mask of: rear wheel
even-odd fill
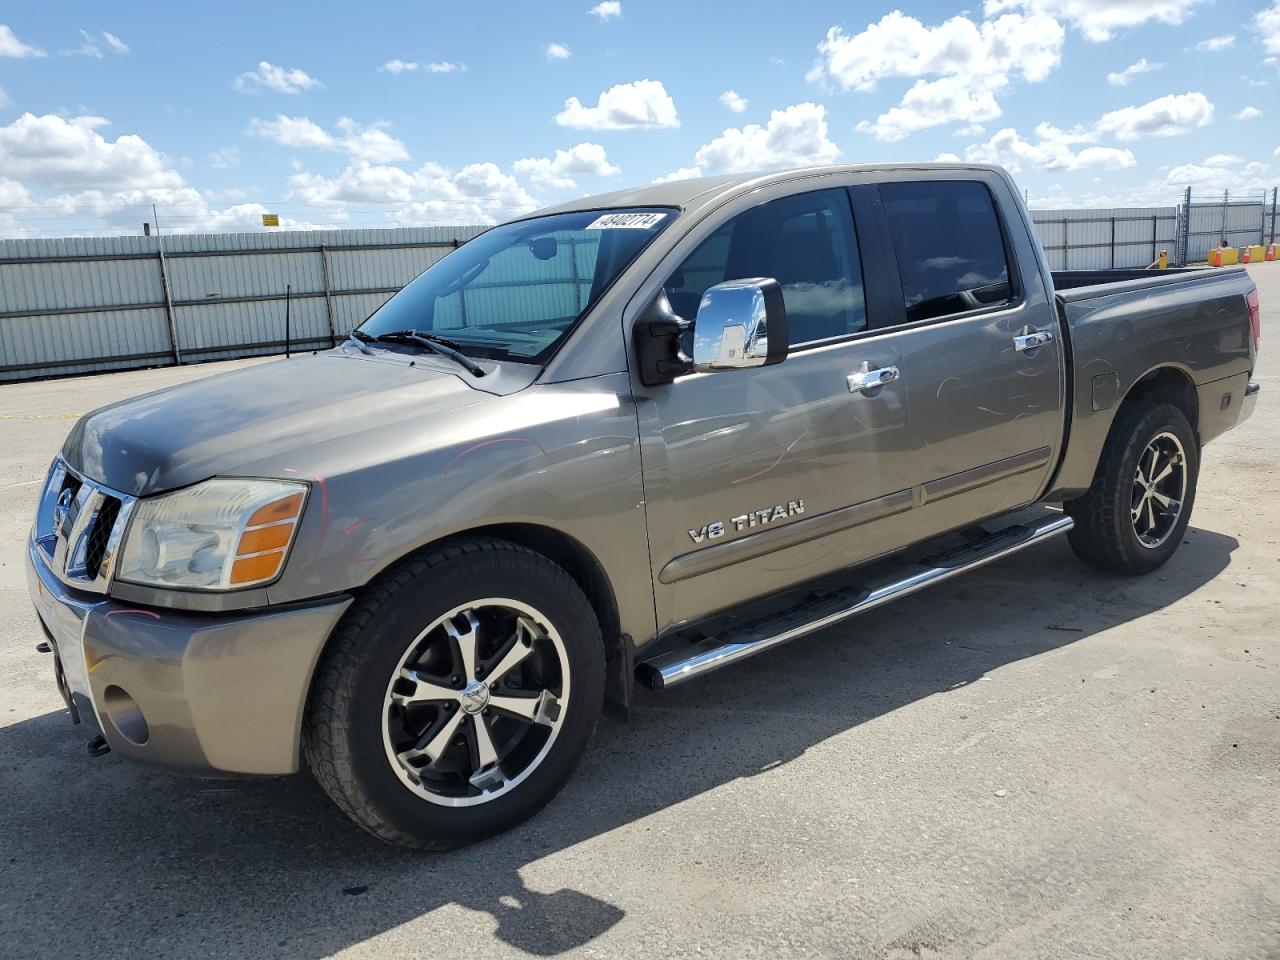
[[[450,546],[410,562],[377,582],[345,617],[318,670],[306,725],[305,749],[310,766],[324,789],[357,823],[384,840],[433,850],[458,846],[506,829],[533,814],[561,788],[581,757],[600,713],[603,689],[603,647],[594,612],[574,580],[553,562],[527,549],[501,541],[479,540]]]
[[[1079,558],[1105,569],[1132,575],[1150,572],[1165,563],[1180,543],[1190,519],[1198,474],[1198,443],[1184,411],[1169,403],[1137,403],[1121,408],[1107,441],[1092,486],[1084,495],[1063,505],[1076,522],[1068,538]]]

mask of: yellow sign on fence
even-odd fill
[[[263,213],[262,216],[262,225],[265,227],[279,227],[280,223],[279,216],[276,214]]]

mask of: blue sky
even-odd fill
[[[563,3],[211,4],[6,3],[0,22],[0,237],[136,231],[153,202],[171,231],[257,229],[262,211],[278,212],[287,226],[492,222],[549,202],[661,178],[818,163],[958,158],[1007,164],[1037,206],[1172,203],[1189,183],[1198,193],[1260,191],[1280,182],[1280,1],[1140,0],[977,0],[973,3],[681,2],[584,0]]]

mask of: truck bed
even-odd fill
[[[1107,295],[1112,293],[1142,290],[1217,276],[1227,273],[1244,273],[1243,266],[1227,270],[1192,267],[1155,270],[1138,268],[1124,269],[1057,271],[1051,273],[1055,290],[1062,299],[1067,302]]]

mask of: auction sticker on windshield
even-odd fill
[[[656,226],[666,218],[667,213],[615,213],[601,216],[586,226],[584,230],[627,229],[650,229]]]

